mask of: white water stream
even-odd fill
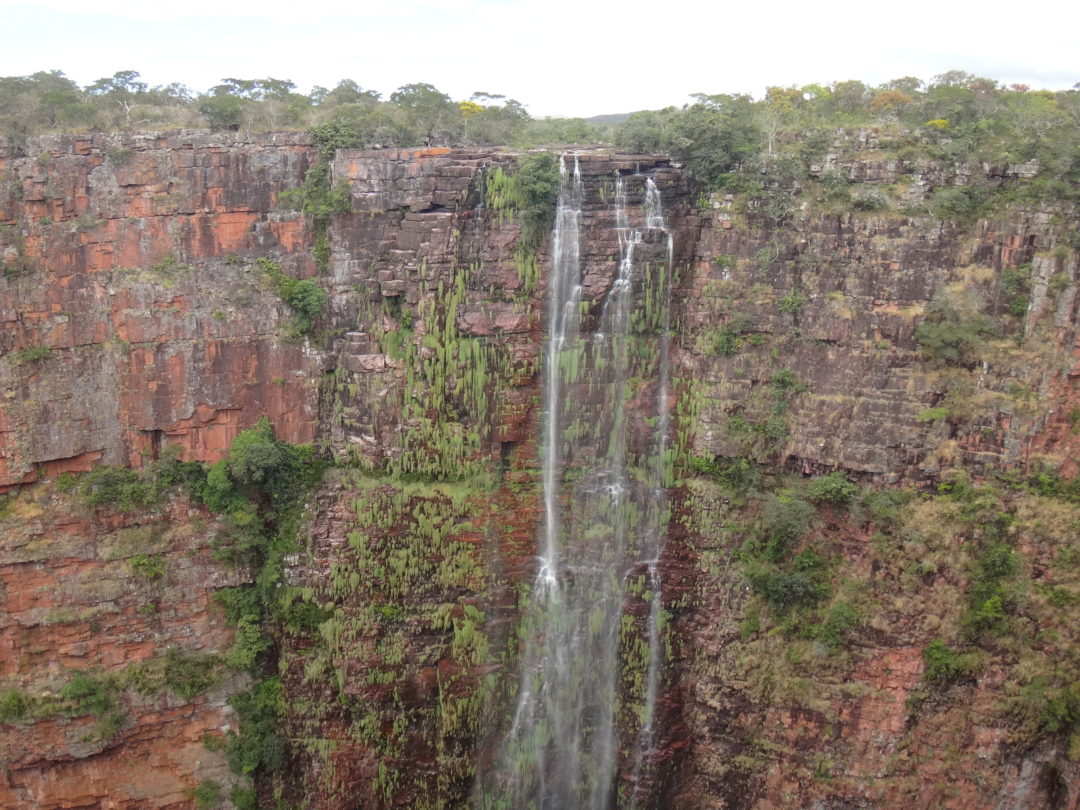
[[[614,224],[620,253],[615,275],[600,299],[585,301],[582,288],[582,250],[585,189],[579,159],[573,157],[560,160],[560,192],[552,241],[543,378],[541,442],[544,523],[539,532],[537,574],[521,626],[523,646],[515,711],[492,772],[479,775],[476,805],[493,810],[601,810],[647,806],[647,791],[635,789],[650,772],[656,737],[655,718],[663,657],[660,558],[668,511],[664,488],[670,481],[668,393],[670,326],[668,313],[673,246],[663,218],[659,191],[651,178],[637,175],[615,179]],[[631,225],[627,183],[641,202],[639,224]]]

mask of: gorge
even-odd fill
[[[739,194],[705,193],[669,157],[586,150],[563,154],[483,149],[322,150],[306,135],[184,132],[40,137],[0,148],[0,362],[6,387],[0,411],[0,541],[3,806],[72,807],[833,807],[1078,808],[1080,795],[1078,423],[1076,211],[1068,204],[1011,197],[989,215],[943,219],[925,206],[935,191],[979,183],[1012,190],[1031,182],[1037,167],[907,157],[877,132],[840,132],[781,212]],[[278,469],[318,458],[325,470],[271,490]],[[829,202],[836,182],[854,200],[880,195],[876,206]],[[553,182],[540,206],[519,178]],[[251,547],[254,523],[271,539]],[[324,170],[326,191],[304,182]]]

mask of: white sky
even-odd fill
[[[1035,88],[1064,89],[1080,81],[1080,5],[1070,0],[964,3],[953,0],[832,0],[797,2],[790,0],[621,0],[418,0],[285,2],[281,0],[228,0],[215,4],[116,0],[0,0],[0,24],[6,36],[0,50],[0,77],[58,69],[82,86],[121,70],[137,70],[150,85],[180,82],[200,92],[228,77],[290,79],[305,93],[317,84],[332,88],[343,77],[387,96],[400,85],[425,81],[460,101],[478,90],[517,98],[536,117],[555,115],[586,116],[683,105],[692,93],[748,92],[760,98],[765,87],[859,79],[872,85],[908,74],[926,80],[951,68]]]

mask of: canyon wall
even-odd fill
[[[0,515],[4,616],[0,690],[35,698],[36,712],[9,712],[0,730],[5,768],[0,804],[45,807],[191,807],[240,785],[214,740],[237,726],[227,698],[248,687],[252,675],[222,666],[204,688],[133,688],[134,675],[177,660],[215,662],[234,641],[215,591],[251,581],[259,572],[220,561],[221,518],[178,490],[134,509],[88,503],[70,490],[70,476],[103,464],[149,468],[177,444],[185,460],[220,461],[238,434],[266,415],[282,440],[313,444],[335,463],[308,500],[298,548],[286,558],[282,588],[318,616],[275,631],[288,765],[255,777],[259,807],[466,807],[477,760],[492,757],[515,678],[517,608],[532,577],[539,498],[537,434],[546,244],[523,250],[519,213],[490,190],[524,158],[508,152],[464,150],[338,151],[326,165],[304,135],[144,134],[49,137],[0,150],[0,222],[3,403],[0,407],[0,485],[9,492]],[[1025,594],[1014,612],[1024,640],[979,643],[979,673],[928,690],[924,648],[959,635],[984,520],[931,493],[961,468],[980,481],[998,472],[1076,474],[1078,399],[1075,214],[1052,206],[1013,205],[997,217],[958,224],[917,212],[933,187],[966,182],[951,167],[893,159],[864,138],[848,141],[822,170],[842,173],[853,188],[887,189],[893,204],[870,213],[805,201],[777,218],[736,197],[700,198],[666,158],[585,153],[584,302],[595,311],[616,275],[619,252],[611,205],[615,173],[654,177],[675,243],[674,433],[685,460],[663,564],[670,636],[653,802],[664,807],[1077,807],[1080,780],[1067,730],[1045,734],[1024,708],[1032,683],[1075,664],[1074,506],[1036,491],[1001,496]],[[804,538],[827,563],[832,596],[814,608],[826,617],[842,601],[859,615],[827,644],[747,585],[745,545],[772,509],[768,495],[738,493],[701,469],[733,458],[793,480],[838,471],[870,489],[922,488],[896,515],[820,502]],[[954,310],[991,316],[1000,328],[959,364],[928,355],[915,330],[955,298]],[[273,272],[315,281],[328,297],[311,333],[298,334]],[[299,187],[313,166],[348,197],[324,227],[283,191]],[[107,711],[70,698],[75,671],[119,678]],[[1004,275],[1030,265],[1027,306],[1017,307]],[[991,181],[1021,183],[1025,167],[981,167]],[[641,192],[631,190],[630,209],[640,217]]]
[[[1001,217],[960,223],[910,214],[932,187],[960,186],[971,180],[940,165],[904,163],[856,140],[828,168],[893,198],[892,211],[828,213],[828,204],[805,204],[778,226],[729,196],[711,199],[694,267],[684,278],[680,340],[697,454],[781,463],[804,476],[840,471],[872,489],[909,491],[895,515],[875,508],[872,499],[818,498],[809,526],[775,571],[792,578],[801,563],[828,593],[803,611],[757,579],[776,532],[777,504],[814,500],[795,477],[765,498],[700,476],[686,482],[672,554],[688,588],[684,610],[683,707],[689,745],[677,807],[1076,807],[1080,799],[1075,726],[1046,722],[1043,689],[1076,683],[1075,601],[1077,508],[1032,487],[989,484],[974,496],[943,495],[957,475],[1008,483],[1045,470],[1068,477],[1077,474],[1078,367],[1076,212],[1051,206],[1013,206]],[[916,331],[948,300],[963,300],[992,319],[997,331],[969,357],[944,361]],[[972,609],[984,580],[985,554],[1000,543],[1013,548],[1003,624],[981,636]],[[977,652],[973,672],[935,681],[925,651],[937,638]],[[1002,280],[1031,268],[1029,296],[1018,300]],[[989,182],[1010,182],[1023,167],[983,167]],[[788,369],[800,383],[782,391],[775,375]],[[839,641],[831,634],[844,614],[852,620]],[[770,430],[780,401],[780,430]]]
[[[309,443],[317,434],[321,355],[276,334],[285,308],[242,256],[272,256],[298,276],[312,273],[311,238],[303,215],[275,211],[276,194],[301,183],[313,153],[303,137],[277,136],[251,141],[194,133],[41,138],[24,155],[9,147],[0,150],[0,225],[5,272],[2,292],[4,401],[0,409],[0,484],[11,493],[3,513],[4,642],[3,671],[7,696],[26,694],[43,706],[3,731],[4,778],[0,803],[13,807],[188,807],[199,783],[233,784],[223,755],[203,745],[236,724],[226,699],[245,684],[241,673],[214,679],[214,687],[194,697],[182,682],[150,684],[112,696],[104,679],[162,672],[168,660],[207,661],[228,649],[233,637],[215,592],[251,580],[250,572],[219,564],[212,548],[222,528],[217,518],[180,495],[146,508],[119,510],[112,504],[88,506],[55,486],[58,475],[87,471],[95,464],[145,466],[170,445],[179,445],[187,459],[219,460],[240,431],[265,414],[284,438]],[[47,708],[79,672],[89,673],[102,700]]]

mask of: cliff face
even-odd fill
[[[294,638],[284,652],[289,690],[298,695],[319,694],[288,719],[306,778],[293,795],[315,806],[465,807],[478,757],[490,757],[497,738],[484,740],[505,721],[508,694],[516,687],[517,617],[521,591],[532,580],[540,499],[537,436],[541,342],[544,255],[530,256],[515,250],[520,229],[507,215],[484,204],[484,184],[513,159],[503,155],[433,151],[399,154],[340,152],[333,166],[335,181],[348,183],[354,212],[337,217],[332,228],[336,281],[353,288],[360,319],[339,341],[327,407],[337,415],[329,440],[334,453],[374,471],[336,475],[321,493],[308,564],[290,571],[291,582],[336,611],[319,640]],[[615,173],[650,172],[676,213],[671,225],[682,235],[680,260],[688,261],[696,222],[687,212],[688,187],[662,158],[586,155],[580,162],[589,201],[583,212],[583,305],[595,314],[616,276],[619,250],[611,204]],[[629,201],[632,215],[641,218],[643,188]]]
[[[260,275],[236,257],[272,256],[299,277],[313,273],[309,230],[301,214],[276,211],[277,194],[301,183],[313,151],[293,136],[245,145],[211,135],[42,138],[25,158],[0,151],[0,208],[5,276],[2,304],[5,394],[0,425],[0,485],[9,486],[68,470],[87,470],[94,462],[136,464],[143,453],[156,454],[164,444],[179,443],[191,459],[216,459],[254,414],[266,413],[289,441],[309,442],[316,434],[319,367],[313,356],[275,334],[285,306],[268,293]]]
[[[275,334],[284,307],[237,255],[270,255],[301,276],[313,270],[305,218],[273,209],[277,193],[300,183],[313,152],[302,140],[281,137],[250,143],[198,135],[43,138],[24,156],[0,149],[0,228],[5,272],[1,295],[4,397],[0,412],[0,486],[7,490],[100,463],[140,466],[174,443],[191,459],[218,460],[240,430],[264,413],[292,441],[311,441],[316,433],[320,356]],[[193,699],[183,679],[166,688],[161,675],[168,660],[198,662],[226,650],[233,636],[212,596],[219,588],[247,581],[251,574],[216,563],[211,547],[220,528],[215,518],[181,498],[122,514],[107,504],[90,509],[47,483],[12,494],[3,514],[4,672],[6,695],[25,694],[36,701],[19,725],[3,726],[5,777],[0,802],[9,807],[190,807],[193,789],[204,780],[231,782],[223,755],[202,745],[235,722],[225,700],[243,682],[232,675]],[[91,674],[90,695],[52,707],[77,670]],[[125,677],[142,686],[117,694],[105,679]]]
[[[488,186],[517,156],[464,150],[339,151],[328,168],[335,189],[348,189],[349,209],[330,219],[328,272],[317,272],[318,226],[278,197],[301,183],[319,156],[303,137],[173,134],[40,139],[23,155],[0,151],[0,221],[3,402],[0,418],[0,484],[13,491],[2,520],[4,687],[40,696],[62,689],[74,670],[119,675],[139,663],[225,652],[233,636],[211,594],[254,575],[213,559],[218,519],[180,496],[133,512],[80,505],[48,481],[102,463],[140,466],[176,443],[190,460],[218,461],[239,432],[266,414],[281,439],[316,443],[339,463],[309,500],[301,550],[287,559],[286,586],[323,612],[317,625],[284,630],[279,649],[290,768],[259,788],[306,807],[464,806],[478,757],[488,757],[513,688],[518,603],[532,573],[538,502],[537,423],[546,247],[523,253],[515,211],[492,206]],[[901,213],[829,213],[826,206],[797,208],[778,220],[724,197],[696,209],[687,182],[662,158],[583,155],[586,189],[583,300],[595,310],[615,277],[619,252],[609,200],[615,172],[654,176],[675,241],[675,429],[686,456],[750,459],[807,474],[840,470],[864,484],[902,486],[934,484],[953,469],[1075,472],[1077,390],[1076,259],[1059,212],[1022,209],[964,226]],[[1078,777],[1062,738],[1035,733],[1011,700],[1036,677],[1033,655],[1050,670],[1071,659],[1074,635],[1049,600],[1071,605],[1076,570],[1067,564],[1073,508],[1035,493],[1002,496],[1028,597],[1016,614],[1043,633],[1038,647],[984,643],[981,673],[927,694],[923,648],[960,630],[982,530],[950,503],[932,499],[893,518],[819,505],[808,541],[828,560],[834,595],[859,609],[839,648],[811,638],[748,590],[738,551],[769,510],[767,495],[738,496],[706,476],[690,476],[674,490],[676,508],[663,561],[673,646],[666,672],[657,792],[667,807],[942,805],[960,807],[1076,807]],[[124,719],[96,732],[89,712],[28,716],[3,727],[6,803],[55,807],[190,806],[203,780],[229,784],[223,757],[198,742],[236,723],[224,699],[245,681],[231,674],[205,692],[121,689],[113,699]],[[977,356],[946,364],[918,350],[914,330],[950,299],[995,317],[1006,334],[981,338]],[[943,179],[938,166],[904,166],[858,149],[831,168],[913,199]],[[329,298],[312,338],[289,337],[291,313],[259,258],[272,260],[288,277],[316,279]],[[1029,306],[1018,308],[1002,276],[1030,262]],[[126,770],[136,760],[154,769],[153,781]],[[776,383],[788,371],[801,386]]]
[[[2,583],[5,602],[0,641],[6,712],[11,710],[10,696],[19,692],[43,699],[43,710],[32,710],[15,725],[5,724],[1,735],[5,774],[0,790],[0,804],[6,807],[189,807],[189,790],[202,780],[232,783],[223,755],[206,750],[203,737],[218,738],[233,720],[225,700],[242,682],[233,676],[191,700],[171,690],[184,687],[179,680],[166,689],[162,671],[167,661],[195,662],[227,648],[233,634],[211,597],[217,589],[244,581],[245,576],[214,563],[210,542],[219,527],[212,517],[179,499],[148,515],[109,515],[74,504],[51,485],[41,485],[9,502],[3,517]],[[101,696],[99,701],[57,711],[47,708],[48,700],[63,694],[74,672],[91,673],[86,698]],[[98,685],[106,674],[125,675],[146,688],[128,689],[121,697]]]
[[[1075,394],[1075,257],[1062,241],[1068,231],[1037,210],[1018,211],[1003,221],[984,221],[963,227],[929,218],[866,214],[798,215],[778,228],[727,213],[731,201],[720,203],[699,247],[699,261],[683,310],[698,337],[686,364],[705,377],[698,448],[733,457],[742,450],[721,425],[733,412],[754,416],[754,394],[777,365],[790,368],[807,382],[808,392],[792,406],[791,441],[782,449],[807,471],[843,468],[888,483],[928,480],[955,464],[983,476],[991,469],[1026,465],[1044,453],[1055,468],[1070,461],[1062,430]],[[930,430],[918,414],[943,403],[960,372],[926,360],[917,350],[915,327],[931,313],[932,302],[951,292],[980,300],[1011,337],[1024,336],[1022,345],[997,344],[979,358],[982,373],[971,377],[976,403]],[[717,319],[741,318],[745,334],[762,336],[729,357],[707,357]],[[1020,317],[1011,317],[1001,274],[1030,264],[1031,298]],[[950,441],[950,458],[942,458],[941,444]]]
[[[889,515],[867,500],[820,497],[786,552],[775,551],[783,506],[814,499],[795,477],[765,496],[751,486],[725,487],[699,476],[680,491],[683,512],[671,550],[690,593],[682,619],[685,630],[684,714],[690,747],[678,806],[723,807],[1076,807],[1080,796],[1075,726],[1047,721],[1046,706],[1077,663],[1073,605],[1076,508],[1039,490],[1002,484],[934,497],[935,487],[963,470],[978,478],[1013,482],[1039,470],[1076,474],[1078,377],[1076,253],[1069,245],[1075,213],[1018,207],[999,219],[961,224],[899,213],[827,213],[828,205],[804,205],[777,223],[731,199],[716,198],[707,212],[693,270],[684,277],[681,341],[697,453],[706,456],[779,461],[806,475],[841,470],[859,482],[924,488]],[[911,202],[933,185],[965,182],[932,165],[905,165],[857,148],[832,169]],[[996,331],[963,360],[934,354],[933,334],[915,332],[952,300],[991,316]],[[937,679],[925,651],[937,638],[973,650],[972,671]],[[998,592],[993,630],[985,613],[990,549],[1014,548]],[[807,580],[825,591],[805,598],[775,588]],[[1009,277],[1031,279],[1019,304]],[[776,375],[789,370],[802,385],[779,386]],[[999,181],[1010,172],[982,167]]]

